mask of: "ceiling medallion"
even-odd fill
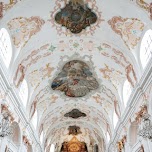
[[[80,117],[86,117],[86,114],[82,112],[77,109],[73,109],[73,110],[69,112],[64,115],[66,117],[70,117],[74,119],[76,119]]]
[[[80,131],[80,127],[73,125],[75,126],[69,126],[68,131],[69,129],[69,135],[77,135],[83,133]]]
[[[65,64],[61,71],[58,75],[53,81],[51,87],[54,90],[59,90],[66,93],[65,94],[65,95],[71,97],[82,97],[84,96],[92,90],[98,89],[99,85],[97,81],[93,76],[92,72],[90,70],[89,66],[85,63],[81,61],[77,60],[73,60]]]
[[[84,29],[97,21],[97,17],[95,13],[89,8],[88,8],[87,4],[83,4],[85,3],[81,0],[70,0],[68,4],[59,12],[55,15],[55,21],[63,26],[64,26],[72,32],[72,33],[77,34],[81,32]]]

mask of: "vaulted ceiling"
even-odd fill
[[[85,0],[84,2],[97,17],[96,22],[88,26],[77,34],[73,33],[68,29],[55,21],[55,17],[65,6],[69,2],[66,0],[57,0],[53,1],[47,0],[17,0],[13,1],[5,0],[1,0],[4,2],[0,4],[3,8],[0,12],[2,17],[0,27],[6,28],[11,35],[13,50],[13,58],[11,63],[10,71],[13,83],[18,87],[25,78],[28,85],[29,93],[27,109],[30,119],[37,109],[39,119],[37,128],[39,135],[43,129],[45,136],[45,142],[60,143],[71,138],[71,135],[68,135],[68,127],[74,125],[80,126],[82,134],[78,138],[90,145],[90,142],[99,143],[104,139],[106,144],[107,131],[111,137],[114,131],[113,120],[114,111],[119,119],[124,111],[122,92],[122,87],[127,78],[133,88],[140,77],[140,67],[138,59],[141,38],[146,30],[152,26],[152,22],[150,18],[149,8],[151,0],[145,0],[144,3],[140,0],[108,0],[104,1],[100,0]],[[86,116],[77,118],[65,117],[65,115],[74,109],[77,109],[81,112],[86,114]],[[72,0],[73,3],[78,3],[83,1],[77,0]],[[76,81],[78,79],[82,80],[81,84]],[[77,90],[74,93],[69,89]],[[85,76],[81,76],[82,72]]]

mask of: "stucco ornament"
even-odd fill
[[[93,76],[92,72],[90,70],[89,66],[85,63],[81,61],[77,60],[73,60],[65,64],[61,71],[58,75],[53,81],[51,86],[53,90],[59,90],[66,93],[65,94],[65,95],[71,97],[82,97],[84,96],[92,90],[98,89],[99,85],[97,81]]]
[[[1,0],[0,5],[0,19],[4,17],[5,13],[15,6],[17,3],[23,1],[21,0]]]
[[[9,29],[11,32],[12,37],[14,45],[17,47],[15,48],[20,48],[20,49],[26,45],[30,38],[38,33],[41,29],[45,22],[44,20],[37,16],[33,16],[29,18],[23,17],[18,17],[11,20],[7,23],[7,25]]]
[[[120,16],[116,16],[114,17],[110,20],[108,22],[112,29],[116,34],[120,35],[123,40],[128,48],[130,49],[134,49],[137,45],[140,40],[140,35],[141,37],[142,32],[144,29],[144,23],[140,20],[136,18],[123,18]]]
[[[76,119],[80,117],[86,117],[86,114],[82,112],[78,109],[73,109],[73,110],[69,112],[64,115],[66,117],[70,117],[74,119]]]

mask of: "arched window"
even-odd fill
[[[127,103],[132,91],[132,87],[128,80],[127,79],[124,83],[123,90],[123,99],[125,107],[126,107]]]
[[[51,143],[50,152],[55,152],[55,146],[56,145],[52,144]]]
[[[4,28],[3,27],[0,31],[0,55],[6,66],[8,69],[11,60],[12,54],[12,47],[10,37],[6,29]]]
[[[36,110],[33,116],[32,121],[33,124],[36,130],[37,124],[37,119],[38,121],[37,116],[37,110]]]
[[[43,139],[44,135],[42,130],[40,137],[40,142],[43,143]]]
[[[115,128],[118,121],[118,117],[116,113],[115,112],[114,110],[113,118],[113,122],[114,128]]]
[[[111,141],[110,140],[110,136],[108,132],[107,132],[106,136],[107,138],[107,142]]]
[[[24,79],[19,88],[19,95],[22,101],[24,106],[26,107],[28,96],[28,88],[26,80]]]
[[[144,69],[151,58],[152,56],[152,30],[148,30],[145,34],[143,38],[141,43],[140,54],[140,59],[143,67]]]

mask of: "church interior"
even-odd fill
[[[0,152],[152,152],[152,0],[1,0],[0,3]]]

